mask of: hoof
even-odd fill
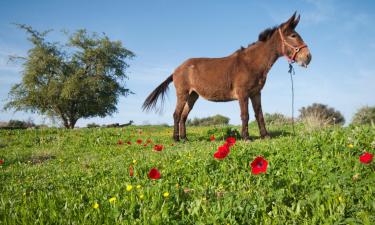
[[[271,139],[271,136],[268,134],[264,135],[261,135],[261,139]]]

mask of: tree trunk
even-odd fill
[[[65,128],[69,128],[69,126],[70,128],[69,123],[65,116],[62,115],[61,118],[63,122],[63,124]]]
[[[70,122],[69,127],[70,129],[74,129],[75,125],[77,121],[77,119],[71,119]]]
[[[74,129],[76,123],[78,119],[72,118],[68,118],[64,115],[60,115],[61,119],[63,122],[64,127],[68,129]]]

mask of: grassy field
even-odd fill
[[[173,144],[171,137],[172,127],[138,127],[132,126],[120,129],[78,129],[74,130],[54,129],[0,131],[0,157],[4,162],[0,167],[0,224],[232,224],[375,224],[375,163],[361,164],[358,157],[365,151],[375,153],[375,129],[371,127],[328,128],[320,131],[306,132],[302,126],[298,126],[296,136],[291,136],[289,127],[269,127],[274,137],[268,140],[257,139],[258,130],[252,125],[250,134],[256,139],[251,142],[237,141],[227,158],[220,160],[214,159],[213,154],[224,141],[222,127],[214,131],[208,127],[188,129],[189,142]],[[249,164],[258,156],[263,156],[269,163],[266,174],[252,175]],[[148,173],[154,166],[160,171],[161,176],[159,180],[148,179]],[[154,144],[164,145],[163,151],[153,151]],[[216,141],[209,141],[211,132],[215,135]],[[131,166],[135,172],[132,178],[128,172]],[[147,139],[153,140],[151,144],[144,146]],[[135,143],[140,138],[143,144]],[[124,144],[117,144],[120,139]]]

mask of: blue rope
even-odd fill
[[[294,62],[290,62],[289,64],[289,68],[288,72],[290,75],[292,91],[292,124],[293,134],[295,137],[295,133],[294,116],[294,88],[293,75],[295,75],[295,71],[292,64]]]

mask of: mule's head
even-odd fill
[[[281,42],[281,54],[285,55],[290,61],[294,61],[301,66],[306,67],[310,62],[312,57],[308,47],[307,46],[300,35],[294,30],[298,24],[300,19],[300,14],[297,18],[295,12],[290,19],[280,25],[277,32],[278,32],[280,37]]]

